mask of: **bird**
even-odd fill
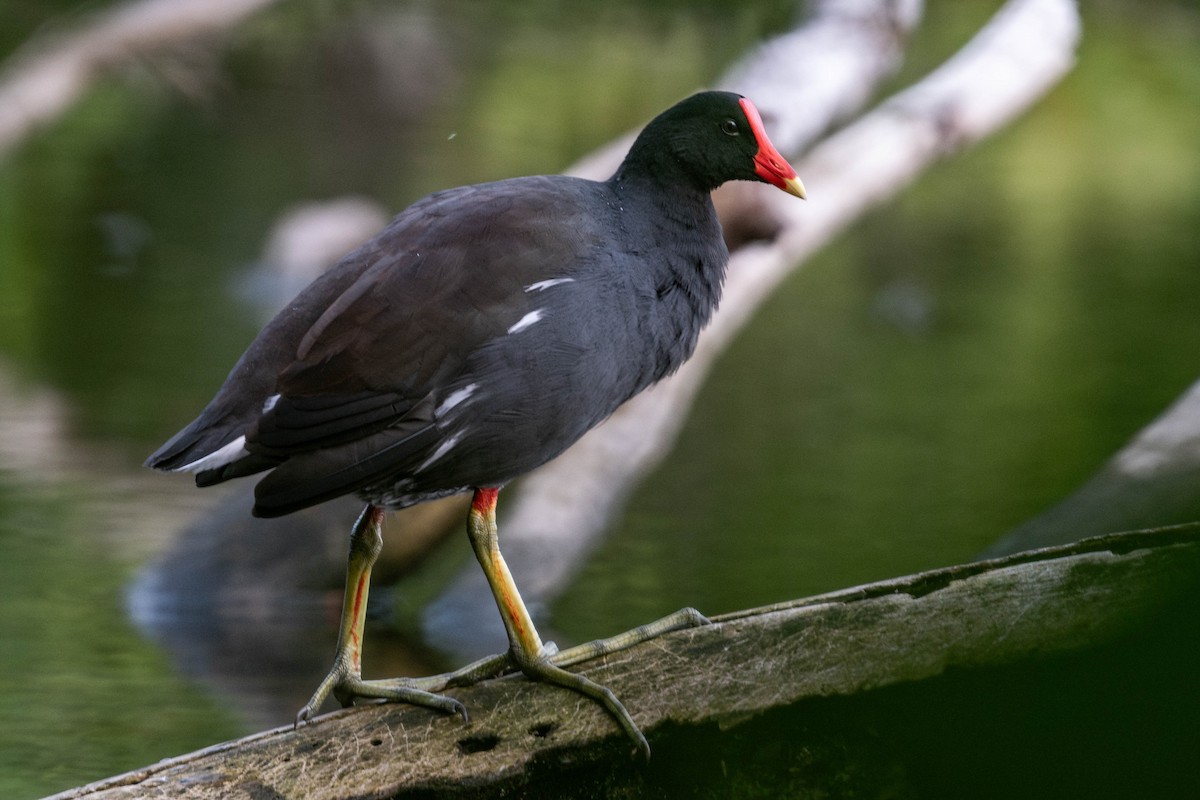
[[[646,124],[615,173],[605,182],[558,175],[520,177],[438,191],[417,201],[302,291],[260,331],[201,414],[150,456],[145,465],[163,471],[193,473],[197,487],[266,472],[255,486],[254,516],[280,516],[351,493],[366,505],[351,530],[343,606],[333,667],[295,719],[297,726],[310,720],[331,694],[346,707],[358,700],[402,701],[468,717],[464,705],[440,692],[509,671],[579,692],[601,704],[646,758],[650,751],[645,737],[615,693],[566,667],[672,629],[708,621],[691,608],[625,634],[562,651],[541,640],[499,549],[496,509],[500,488],[558,455],[630,398],[680,368],[718,305],[729,255],[710,193],[728,180],[759,181],[805,199],[804,184],[767,136],[761,114],[749,99],[733,92],[703,91],[679,101]],[[509,639],[509,651],[434,677],[365,680],[360,676],[363,629],[371,569],[381,547],[385,513],[428,500],[470,491],[467,535],[493,594]]]

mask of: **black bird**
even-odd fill
[[[609,690],[563,668],[587,656],[616,649],[671,628],[705,621],[691,609],[606,642],[559,653],[542,644],[497,546],[495,512],[498,488],[558,455],[632,396],[676,370],[691,354],[720,297],[728,255],[709,193],[727,180],[762,180],[803,199],[805,191],[794,170],[770,143],[759,114],[749,99],[727,92],[704,92],[679,102],[646,125],[616,173],[604,183],[562,176],[525,177],[437,192],[411,205],[375,236],[300,293],[253,341],[202,414],[147,459],[153,469],[194,472],[198,487],[268,471],[256,486],[254,515],[272,518],[352,492],[368,504],[352,531],[343,613],[334,667],[296,719],[298,724],[313,715],[331,692],[346,706],[363,697],[412,702],[466,715],[460,703],[437,692],[510,669],[588,695],[604,705],[647,756],[649,746],[624,707]],[[491,586],[510,639],[509,652],[433,678],[363,681],[359,665],[369,573],[380,548],[383,512],[466,490],[474,492],[468,523],[470,541]]]

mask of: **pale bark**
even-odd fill
[[[6,62],[0,78],[0,157],[33,131],[55,119],[74,103],[101,76],[171,48],[178,52],[184,45],[227,29],[278,0],[138,0],[120,5],[88,19],[73,30],[37,36]],[[171,71],[164,63],[168,76],[186,89],[189,79],[185,71]]]

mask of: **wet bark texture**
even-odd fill
[[[613,689],[632,711],[657,753],[648,766],[633,761],[630,745],[599,706],[568,692],[511,676],[453,692],[471,711],[470,723],[407,706],[375,706],[334,712],[297,731],[285,727],[230,742],[56,796],[91,800],[142,797],[235,798],[469,798],[506,796],[587,797],[655,796],[679,790],[678,765],[692,765],[681,773],[723,780],[763,758],[761,736],[771,743],[770,763],[786,763],[788,791],[831,797],[864,792],[907,796],[911,779],[904,758],[869,728],[845,725],[846,714],[862,715],[864,702],[890,702],[888,692],[930,686],[922,708],[937,707],[939,693],[958,691],[953,683],[980,674],[990,683],[1064,657],[1084,657],[1128,640],[1191,597],[1200,582],[1200,525],[1113,535],[994,560],[952,567],[716,618],[712,625],[668,635],[578,668]],[[831,714],[828,703],[859,704]],[[1109,694],[1094,703],[1119,702]],[[974,710],[962,709],[964,723]]]

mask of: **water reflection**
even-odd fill
[[[180,671],[209,686],[255,730],[290,722],[330,667],[341,609],[349,526],[362,510],[357,498],[342,498],[277,519],[252,518],[252,485],[246,481],[224,490],[221,501],[179,532],[169,548],[138,575],[128,594],[129,612],[140,629],[162,645]],[[387,535],[370,594],[364,668],[367,677],[422,676],[448,668],[414,632],[407,632],[398,610],[413,604],[387,589],[420,565],[450,529],[459,530],[465,517],[464,498],[451,498],[390,516],[385,525]]]

